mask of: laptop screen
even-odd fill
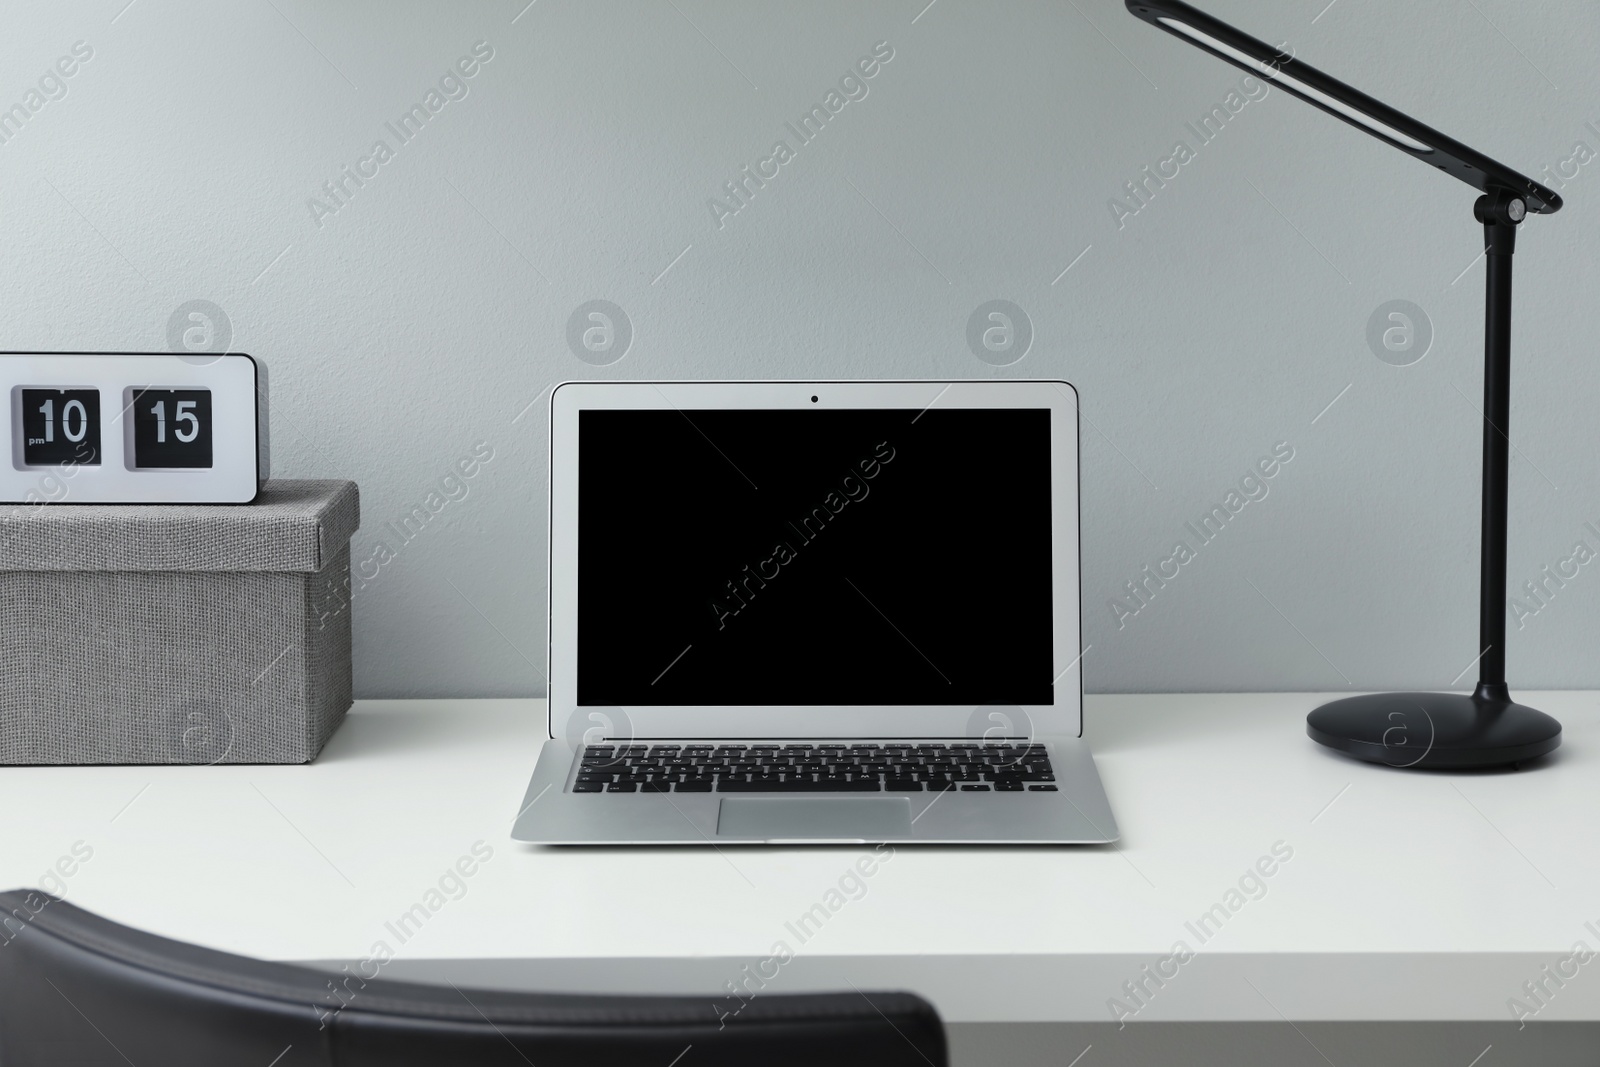
[[[1053,703],[1050,412],[1045,409],[944,409],[912,410],[585,410],[579,413],[577,699],[579,705],[960,705]]]

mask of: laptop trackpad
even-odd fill
[[[730,797],[721,799],[717,829],[718,836],[763,839],[776,842],[833,841],[875,841],[910,838],[912,831],[909,798],[817,797]]]

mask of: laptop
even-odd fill
[[[1082,730],[1077,393],[1058,381],[584,382],[557,386],[550,400],[548,733],[515,822],[516,840],[565,845],[880,843],[1055,844],[1112,842],[1119,833]]]

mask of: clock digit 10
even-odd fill
[[[100,462],[100,413],[99,390],[90,388],[62,389],[30,388],[22,390],[23,453],[25,463],[30,466],[45,466],[67,463],[97,466]]]
[[[137,469],[164,468],[211,468],[213,464],[211,395],[210,389],[179,389],[146,387],[132,391],[131,415],[133,419],[133,467]]]

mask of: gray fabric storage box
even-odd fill
[[[300,763],[315,758],[352,703],[349,542],[359,523],[358,491],[351,481],[268,481],[254,503],[246,505],[47,505],[0,510],[0,764],[202,763]]]

